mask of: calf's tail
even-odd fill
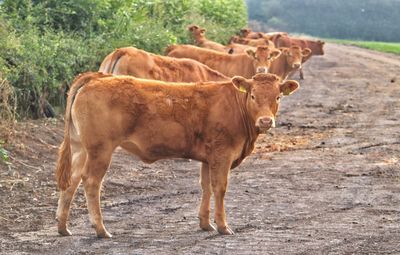
[[[72,158],[71,151],[70,130],[72,125],[73,125],[71,117],[71,109],[77,93],[79,89],[89,82],[89,81],[95,77],[101,77],[106,75],[100,73],[86,73],[78,76],[73,82],[68,94],[67,103],[64,122],[64,139],[59,149],[59,154],[56,169],[56,179],[59,190],[66,190],[71,184],[71,172]]]

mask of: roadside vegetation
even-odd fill
[[[243,0],[220,0],[216,1],[206,0],[89,0],[43,0],[39,1],[27,0],[0,0],[0,81],[7,85],[7,93],[0,93],[0,114],[6,108],[18,118],[39,118],[47,115],[48,105],[57,112],[63,112],[66,92],[71,81],[78,73],[91,70],[96,71],[103,58],[117,47],[134,46],[155,53],[162,53],[166,46],[176,43],[189,43],[189,38],[186,27],[194,23],[206,28],[208,37],[219,42],[227,42],[229,36],[247,24],[247,10]]]
[[[400,55],[400,43],[381,42],[367,41],[358,41],[346,40],[330,39],[326,39],[327,41],[340,44],[357,46],[363,48],[369,49],[382,52],[398,54]]]

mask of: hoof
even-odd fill
[[[112,236],[108,231],[104,230],[103,232],[97,233],[97,237],[100,238],[111,238]]]
[[[218,230],[219,234],[224,235],[234,235],[234,232],[227,226],[226,226],[222,228],[218,228]]]
[[[62,229],[58,229],[58,233],[62,236],[70,236],[72,235],[71,231],[66,228]]]
[[[208,224],[201,225],[200,223],[200,228],[204,231],[216,231],[216,229],[212,224],[208,223]]]

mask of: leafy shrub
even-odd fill
[[[105,56],[118,47],[134,46],[155,53],[162,53],[165,47],[174,43],[189,43],[187,28],[189,24],[197,23],[208,29],[208,37],[220,42],[226,42],[230,36],[242,27],[246,25],[247,15],[245,3],[241,0],[220,0],[216,1],[206,0],[89,0],[5,0],[0,3],[0,72],[13,88],[16,99],[19,116],[39,117],[43,116],[43,105],[49,103],[59,109],[63,109],[65,102],[65,94],[71,81],[78,73],[90,70],[97,70],[100,63]]]

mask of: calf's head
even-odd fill
[[[236,36],[233,36],[230,38],[229,43],[237,43],[241,41],[241,38],[239,36],[235,35]]]
[[[308,57],[311,53],[311,50],[308,48],[301,49],[299,46],[293,46],[289,48],[280,48],[281,51],[284,56],[289,67],[293,69],[298,69],[300,68],[304,58]]]
[[[192,33],[192,34],[195,38],[199,37],[203,37],[205,35],[206,29],[200,27],[196,25],[192,25],[188,26],[188,31]]]
[[[240,34],[242,37],[246,37],[250,34],[251,30],[247,28],[244,28],[240,30]]]
[[[289,95],[299,88],[298,81],[288,80],[282,83],[279,77],[273,74],[257,74],[251,78],[253,79],[248,79],[238,76],[233,77],[232,80],[233,85],[242,92],[247,94],[246,108],[250,117],[255,123],[256,128],[259,133],[264,133],[274,126],[275,128],[275,117],[278,110],[281,97]]]
[[[271,64],[274,60],[280,56],[281,52],[280,50],[266,46],[258,46],[254,52],[254,50],[250,48],[246,50],[247,55],[252,58],[254,68],[257,74],[258,73],[268,73],[268,70]]]

